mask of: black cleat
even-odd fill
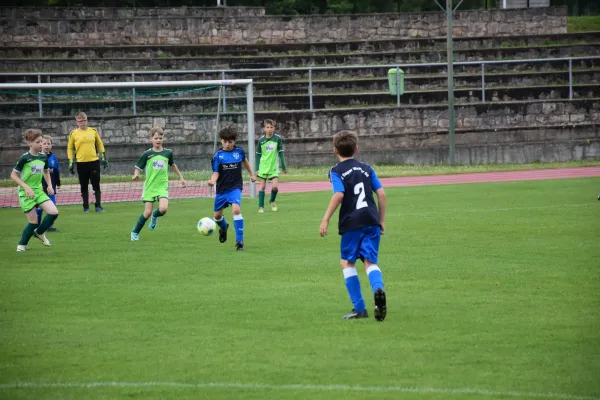
[[[341,319],[355,319],[368,318],[368,313],[366,309],[360,312],[357,312],[354,308],[350,313],[342,317],[344,318]]]
[[[375,307],[374,311],[375,319],[378,321],[383,321],[385,318],[387,313],[386,298],[385,291],[380,288],[375,291],[374,298]]]
[[[241,242],[236,242],[235,246],[236,250],[237,251],[241,251],[245,250],[244,244],[243,241],[239,241]]]
[[[219,242],[221,243],[225,243],[227,240],[227,232],[229,225],[228,223],[225,228],[220,228],[219,231]]]

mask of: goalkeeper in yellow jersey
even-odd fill
[[[256,152],[256,168],[259,185],[258,204],[260,213],[264,213],[265,191],[267,180],[272,180],[272,185],[270,197],[271,210],[275,211],[279,210],[275,202],[278,192],[278,159],[280,160],[282,173],[287,174],[287,168],[286,168],[282,138],[275,132],[275,122],[269,118],[264,121],[264,129],[265,135],[259,139]]]
[[[74,175],[74,159],[76,159],[76,163],[83,203],[83,212],[89,212],[89,199],[88,186],[90,182],[94,191],[95,199],[95,212],[102,212],[100,182],[100,160],[101,160],[105,170],[108,166],[108,161],[105,155],[105,149],[99,134],[94,128],[88,127],[88,122],[87,115],[83,112],[79,112],[76,117],[77,128],[70,133],[67,150],[69,161],[69,171]]]

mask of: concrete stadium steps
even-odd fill
[[[223,56],[228,57],[251,56],[331,55],[342,54],[381,52],[407,52],[446,51],[446,38],[429,39],[413,39],[358,41],[296,44],[228,45],[215,46],[209,45],[133,45],[90,47],[72,46],[18,47],[6,46],[0,49],[0,59],[19,58],[100,58],[104,59],[125,58],[141,58]],[[501,49],[548,46],[555,45],[572,45],[590,43],[600,43],[600,32],[581,32],[556,35],[542,35],[499,37],[457,38],[454,41],[455,50]]]
[[[194,69],[217,69],[282,68],[318,66],[388,64],[433,63],[446,62],[446,51],[442,49],[434,50],[389,51],[381,52],[354,52],[343,54],[319,54],[239,56],[221,56],[217,55],[172,57],[168,55],[152,57],[144,53],[127,53],[127,57],[102,58],[98,57],[42,57],[34,55],[30,57],[10,57],[0,54],[0,72],[46,72],[104,71]],[[600,55],[600,41],[583,44],[560,44],[544,46],[534,46],[485,48],[456,50],[454,54],[455,62],[512,59],[532,59]]]
[[[218,98],[214,92],[202,97],[192,96],[187,98],[147,97],[138,96],[136,103],[137,115],[184,114],[216,113]],[[102,110],[102,115],[116,115],[123,116],[132,115],[132,98],[117,98],[103,97],[87,98],[83,97],[73,100],[44,100],[44,116],[57,117],[70,115],[73,104],[88,110]],[[341,109],[351,107],[371,107],[392,106],[396,104],[397,98],[386,92],[364,92],[348,93],[313,94],[313,109]],[[569,99],[569,87],[565,85],[550,85],[546,86],[498,87],[486,91],[486,102],[523,102],[541,100]],[[310,108],[309,97],[305,94],[280,94],[276,95],[254,95],[255,111],[263,111],[306,110]],[[5,118],[36,118],[38,114],[38,103],[34,101],[26,102],[9,101],[4,99],[0,103],[0,117]],[[442,104],[447,102],[447,90],[407,91],[401,98],[401,104],[418,105]],[[573,99],[600,99],[600,85],[589,84],[573,85]],[[481,103],[481,90],[460,88],[455,90],[456,104]],[[227,95],[228,108],[227,112],[245,111],[245,97],[240,93]]]

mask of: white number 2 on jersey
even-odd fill
[[[364,184],[361,182],[354,186],[354,194],[358,194],[358,199],[356,205],[356,209],[360,209],[368,206],[367,202],[365,200],[365,193]]]

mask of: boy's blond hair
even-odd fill
[[[87,119],[87,116],[85,112],[79,112],[76,116],[75,118],[78,119],[84,118]]]
[[[355,132],[347,131],[341,131],[334,135],[333,140],[334,146],[338,153],[342,157],[352,157],[357,147],[358,141],[358,137]]]
[[[150,129],[149,133],[149,137],[151,138],[155,135],[153,134],[159,134],[160,136],[164,136],[164,132],[162,128],[158,127],[154,127]]]
[[[50,135],[44,134],[42,135],[42,139],[47,140],[49,140],[52,145],[52,137]]]

